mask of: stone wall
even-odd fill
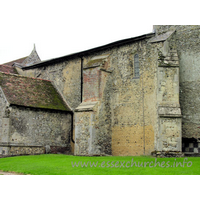
[[[156,139],[155,135],[158,131],[157,98],[157,69],[158,49],[162,47],[162,44],[148,44],[147,41],[134,42],[135,43],[114,48],[110,50],[101,52],[88,56],[84,57],[84,72],[87,78],[83,82],[84,94],[90,94],[93,99],[83,96],[84,101],[77,109],[75,116],[77,116],[75,124],[76,128],[75,132],[76,138],[76,148],[80,150],[74,151],[83,156],[86,151],[88,154],[88,141],[92,140],[93,152],[89,151],[91,155],[100,154],[121,155],[125,156],[130,155],[149,155],[155,148]],[[94,66],[90,69],[87,69],[88,65],[95,62],[95,59],[102,57],[106,57],[103,63],[102,67],[100,67],[101,64]],[[135,66],[134,58],[137,53],[139,57],[140,76],[135,76]],[[98,106],[91,110],[84,111],[93,100],[98,101]],[[83,139],[83,132],[88,136]],[[93,126],[91,126],[92,115],[93,117]],[[98,93],[92,93],[93,90]],[[90,134],[92,130],[94,134]]]
[[[79,58],[76,58],[68,60],[55,64],[51,64],[47,65],[46,66],[28,70],[21,71],[19,68],[18,71],[21,75],[26,75],[24,76],[39,78],[52,81],[56,86],[59,91],[63,96],[69,105],[72,109],[73,111],[81,102],[81,59]]]
[[[75,155],[92,155],[97,154],[100,152],[95,152],[94,140],[95,136],[95,130],[93,118],[93,112],[77,112],[75,116],[75,123],[76,121],[75,132],[76,132],[75,139],[76,143],[75,144]]]
[[[175,33],[174,35],[174,31],[171,36],[163,43],[163,48],[159,50],[158,69],[158,83],[157,102],[158,106],[159,124],[159,132],[157,136],[157,146],[156,150],[166,152],[176,152],[179,154],[182,150],[182,119],[180,106],[179,101],[179,59],[176,48],[174,44],[174,39]]]
[[[8,154],[12,156],[15,155],[33,155],[42,154],[46,153],[45,147],[41,146],[17,146],[19,145],[13,146],[13,143],[11,147],[10,145],[8,148],[9,149]]]
[[[10,122],[8,117],[9,111],[7,108],[8,104],[8,103],[0,86],[0,142],[7,143],[9,142],[9,122]],[[0,154],[7,154],[9,149],[8,148],[8,147],[3,146],[5,147],[0,146]]]
[[[111,79],[109,79],[109,74],[112,72],[107,70],[110,68],[110,62],[108,56],[105,52],[102,52],[97,55],[92,55],[84,57],[83,74],[83,101],[75,111],[75,155],[112,155],[112,150],[111,148],[112,144],[111,119],[110,96],[111,83]]]
[[[200,67],[199,69],[200,59],[199,55],[200,53],[200,25],[166,25],[162,26],[155,26],[156,32],[158,34],[164,33],[170,29],[177,30],[172,38],[170,45],[171,48],[176,47],[178,52],[180,68],[180,103],[182,114],[182,151],[185,152],[196,153],[200,152],[199,148],[200,134],[200,106],[199,108],[200,100],[199,96],[200,88]]]
[[[180,69],[180,103],[183,117],[182,118],[183,122],[182,123],[182,134],[183,138],[193,138],[197,139],[200,138],[200,106],[199,108],[200,100],[199,96],[200,88],[200,69],[199,67],[200,59],[199,55],[200,51],[200,25],[174,25],[176,26],[168,25],[164,26],[155,26],[157,34],[163,33],[170,29],[176,29],[175,35],[173,41],[171,42],[171,46],[176,46],[178,53],[179,57]]]
[[[8,152],[4,152],[10,155],[31,154],[39,154],[47,152],[45,151],[51,152],[51,149],[56,148],[63,148],[61,152],[69,153],[71,149],[70,145],[71,125],[71,114],[66,112],[54,111],[38,109],[12,106],[10,110],[9,118],[7,118],[9,125],[9,130],[7,134],[8,141],[6,142],[1,139],[1,148],[6,148]],[[3,152],[0,152],[1,155]]]
[[[112,79],[112,92],[111,96],[112,114],[112,155],[141,155],[145,154],[149,155],[154,150],[155,140],[155,135],[157,132],[157,109],[156,105],[157,101],[156,99],[157,81],[157,48],[159,48],[159,44],[148,44],[147,41],[141,41],[136,43],[118,48],[115,49],[111,61],[114,70],[111,75]],[[135,77],[135,65],[134,58],[136,54],[139,56],[139,69],[140,67],[139,77]]]
[[[173,151],[180,151],[181,145],[181,124],[179,100],[179,67],[172,64],[177,62],[178,56],[173,56],[176,49],[176,34],[171,31],[169,35],[161,37],[162,41],[157,39],[152,42],[147,39],[114,47],[103,51],[99,51],[88,54],[82,57],[83,64],[80,58],[70,58],[65,61],[26,71],[26,73],[34,74],[34,77],[45,79],[52,80],[75,112],[75,154],[78,155],[121,155],[125,156],[146,155],[150,155],[152,151],[156,150]],[[167,66],[159,66],[160,52],[164,53],[165,61],[171,59]],[[81,65],[83,65],[83,90],[81,93]]]
[[[67,60],[54,64],[48,64],[42,67],[27,70],[23,70],[19,68],[17,68],[18,73],[25,76],[39,78],[47,80],[51,80],[59,91],[59,92],[63,97],[70,108],[73,110],[81,103],[81,92],[82,94],[81,87],[81,58],[77,57],[79,58],[71,58]],[[74,152],[74,144],[71,140],[72,152]]]
[[[5,114],[5,110],[7,101],[1,88],[0,86],[0,134],[2,131],[2,127],[3,129],[2,124],[3,123],[2,120]]]

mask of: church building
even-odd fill
[[[188,154],[196,154],[200,153],[200,103],[199,93],[200,77],[200,25],[155,25],[152,33],[118,41],[95,48],[45,61],[41,61],[34,46],[32,53],[28,57],[0,65],[0,155],[15,155],[49,153],[63,153],[75,155],[90,156],[108,155],[119,156],[155,155],[166,156],[180,156]]]

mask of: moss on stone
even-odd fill
[[[96,60],[91,60],[87,63],[86,67],[91,67],[103,64],[104,60],[105,59],[94,59]]]
[[[50,81],[39,79],[31,78],[20,76],[8,74],[0,73],[0,85],[2,88],[10,104],[13,104],[23,106],[39,108],[51,109],[55,110],[70,111],[70,110],[60,95],[54,87]]]

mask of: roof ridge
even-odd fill
[[[13,67],[8,65],[2,64],[0,64],[0,66],[9,67],[9,68],[13,68]]]
[[[87,54],[90,54],[97,51],[103,51],[106,49],[112,48],[121,45],[125,45],[131,42],[135,42],[140,41],[145,39],[149,39],[154,36],[156,35],[154,34],[156,33],[152,32],[150,33],[149,33],[138,36],[133,37],[120,40],[109,43],[96,47],[70,54],[54,58],[53,58],[46,60],[40,62],[32,65],[26,66],[21,69],[26,70],[28,70],[33,68],[37,68],[45,65],[48,64],[56,63],[72,57],[82,57]]]
[[[48,80],[42,79],[31,77],[23,76],[25,75],[14,74],[3,72],[0,71],[0,73],[12,76],[15,76],[23,78],[27,78],[39,80],[51,82],[52,84],[52,81]]]
[[[17,61],[19,61],[27,58],[29,56],[25,56],[11,61],[9,61],[5,63],[2,64],[8,64],[13,63]],[[22,61],[22,62],[23,62],[24,61]]]

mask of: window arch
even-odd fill
[[[139,58],[138,54],[135,54],[134,57],[134,73],[135,77],[139,77],[140,73],[139,62]]]

